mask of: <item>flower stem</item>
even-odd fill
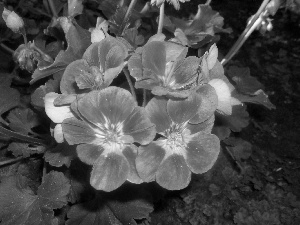
[[[143,100],[142,107],[145,107],[147,103],[147,90],[145,89],[143,89]]]
[[[129,72],[127,68],[124,68],[123,71],[124,73],[130,88],[131,92],[132,95],[135,101],[137,102],[137,99],[134,87],[132,82],[130,76]]]
[[[0,162],[0,167],[5,166],[10,164],[15,163],[23,159],[23,157],[17,157],[19,158],[11,159],[3,161]]]
[[[122,23],[120,27],[120,29],[121,29],[119,33],[122,35],[120,36],[122,36],[126,26],[126,24],[128,20],[135,5],[137,1],[138,0],[131,0],[130,4],[127,10]]]
[[[255,29],[259,24],[257,21],[259,21],[260,18],[259,18],[262,13],[266,7],[270,0],[264,0],[256,13],[251,20],[251,21],[246,27],[242,34],[241,34],[239,38],[221,62],[222,65],[224,66],[236,53],[241,47],[246,40],[247,40],[250,35]]]
[[[58,18],[58,14],[55,7],[53,0],[48,0],[48,3],[51,11],[54,19],[57,19]]]
[[[49,146],[50,142],[45,140],[35,138],[25,135],[12,131],[7,129],[2,126],[0,126],[0,134],[4,134],[6,136],[22,141],[41,145],[48,146]]]
[[[5,45],[6,44],[1,43],[0,46],[0,47],[9,53],[12,54],[14,53],[14,50]]]
[[[159,21],[157,33],[158,34],[162,33],[163,26],[164,20],[164,13],[165,3],[162,3],[160,7]]]

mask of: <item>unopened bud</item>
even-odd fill
[[[21,33],[22,32],[21,29],[24,28],[24,23],[23,19],[19,16],[13,11],[7,10],[9,9],[4,8],[2,15],[2,17],[4,20],[8,28],[10,28],[13,32],[17,33]]]

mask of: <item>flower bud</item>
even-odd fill
[[[4,8],[2,15],[2,17],[4,20],[8,28],[10,28],[13,32],[17,33],[21,33],[21,29],[24,28],[24,23],[23,19],[19,16],[13,11],[7,10],[9,9]]]
[[[28,71],[28,72],[32,72],[36,69],[36,65],[37,63],[35,59],[37,52],[36,52],[28,47],[24,44],[22,44],[16,49],[13,55],[14,60],[18,63],[21,69],[24,69]]]

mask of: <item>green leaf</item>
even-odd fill
[[[25,143],[12,142],[8,147],[7,150],[12,152],[12,154],[16,157],[22,156],[24,158],[28,157],[33,154],[42,153],[43,153],[44,149],[42,146],[34,147],[31,146],[31,144]]]
[[[233,93],[233,97],[234,97],[241,101],[242,102],[246,102],[250,103],[259,104],[264,106],[270,110],[275,109],[276,109],[276,106],[271,103],[269,99],[267,94],[262,90],[261,89],[250,95],[248,95],[240,94],[236,92]]]
[[[36,69],[33,74],[32,77],[31,84],[41,79],[51,75],[59,71],[65,70],[66,66],[72,62],[78,59],[81,59],[83,54],[87,48],[91,43],[91,35],[89,31],[82,28],[78,25],[74,24],[76,25],[71,25],[66,35],[66,37],[68,45],[67,49],[64,51],[63,50],[59,52],[59,53],[55,59],[54,63],[48,66]]]
[[[3,86],[2,88],[1,86],[0,97],[0,121],[2,121],[3,120],[1,116],[4,113],[17,106],[18,106],[20,100],[20,96],[19,92],[15,89],[11,88],[7,86]]]
[[[174,26],[170,26],[170,24],[165,28],[169,29],[171,32],[175,32],[175,28],[179,28],[183,31],[186,36],[188,40],[188,45],[194,47],[198,48],[207,43],[213,40],[216,33],[224,32],[226,33],[230,33],[232,29],[224,29],[222,28],[224,24],[223,19],[216,11],[212,10],[211,6],[203,4],[199,4],[198,7],[198,11],[194,18],[190,20],[184,20],[173,17],[169,17]]]
[[[27,108],[23,109],[21,108],[17,108],[10,111],[10,112],[7,118],[9,121],[9,127],[13,130],[20,133],[28,135],[29,134],[33,134],[32,128],[37,126],[41,123],[40,122],[37,116],[31,109]]]
[[[251,143],[240,138],[237,138],[231,137],[225,140],[224,141],[225,144],[229,145],[227,148],[231,151],[234,156],[236,160],[240,161],[242,159],[247,159],[251,156],[252,152],[252,147]]]
[[[48,150],[44,155],[45,161],[49,163],[51,166],[60,167],[64,165],[65,165],[68,167],[70,166],[72,159],[74,159],[76,156],[76,146],[72,146],[65,143],[60,143],[54,148]]]
[[[52,225],[55,220],[54,217],[54,213],[53,209],[57,209],[67,204],[67,197],[70,187],[69,182],[61,172],[51,172],[44,177],[44,181],[39,187],[36,196],[30,189],[22,187],[20,177],[13,176],[2,179],[0,186],[0,220],[2,220],[1,224],[6,225],[22,225],[26,224],[35,225]]]
[[[137,224],[134,219],[140,219],[149,218],[149,213],[153,212],[153,207],[146,194],[141,191],[140,187],[137,188],[132,186],[124,186],[123,190],[118,190],[108,194],[107,193],[103,193],[98,197],[90,201],[72,206],[71,209],[67,214],[69,219],[66,223],[66,225],[117,225],[128,224],[135,225]]]
[[[230,78],[234,81],[236,85],[235,86],[238,91],[239,92],[245,94],[252,94],[258,90],[261,89],[263,89],[263,85],[254,77],[253,78],[250,74],[250,69],[247,67],[240,67],[232,66],[228,69],[227,73]]]

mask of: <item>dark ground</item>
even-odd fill
[[[248,104],[248,111],[251,117],[250,125],[238,135],[252,144],[252,156],[243,162],[244,174],[239,173],[238,166],[228,157],[226,152],[221,152],[217,163],[211,171],[204,175],[195,176],[190,186],[185,190],[172,194],[166,199],[157,204],[157,209],[152,215],[151,224],[165,225],[170,224],[191,224],[195,225],[212,224],[270,225],[275,224],[300,225],[300,107],[299,103],[300,87],[300,16],[284,9],[280,9],[274,17],[272,31],[263,36],[256,31],[250,37],[235,57],[226,65],[225,69],[233,65],[243,67],[250,67],[251,76],[256,77],[262,84],[272,103],[276,106],[276,110],[270,110],[258,105]],[[220,13],[225,19],[225,28],[230,27],[234,30],[231,35],[223,34],[217,45],[221,54],[225,55],[244,29],[247,19],[256,12],[262,1],[249,0],[245,1],[232,0],[230,1],[212,1],[212,8]],[[183,16],[188,15],[191,11],[195,13],[198,4],[204,2],[194,1],[182,4]]]

